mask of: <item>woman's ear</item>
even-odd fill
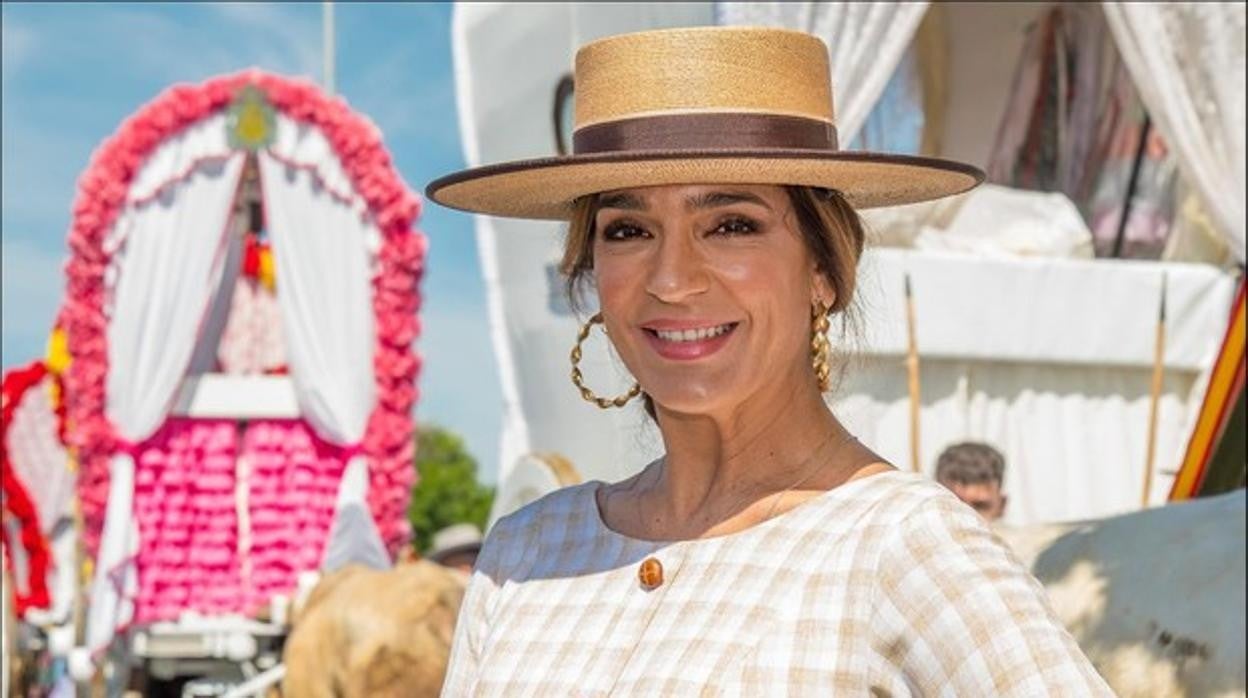
[[[832,308],[836,300],[836,293],[829,282],[825,274],[816,267],[813,271],[812,288],[812,305],[820,304],[825,308]]]

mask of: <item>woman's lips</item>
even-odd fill
[[[699,327],[668,328],[643,327],[643,333],[650,344],[661,357],[674,360],[692,360],[707,357],[720,349],[728,342],[739,323],[733,322],[720,325],[707,325]]]

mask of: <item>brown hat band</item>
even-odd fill
[[[573,152],[578,155],[626,151],[723,149],[728,142],[734,150],[771,149],[804,149],[834,151],[838,148],[836,128],[830,123],[815,119],[772,114],[732,113],[687,113],[637,117],[585,126],[573,133]]]

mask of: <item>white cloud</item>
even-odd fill
[[[0,318],[0,333],[3,337],[3,361],[6,367],[42,356],[46,339],[52,327],[62,296],[64,285],[62,266],[66,253],[45,249],[26,240],[0,239],[0,270],[2,274]]]
[[[236,31],[248,35],[254,40],[246,43],[269,47],[268,52],[271,60],[263,61],[265,65],[282,65],[289,66],[286,71],[321,79],[322,56],[320,15],[300,14],[291,11],[291,6],[282,4],[225,2],[206,5],[227,21],[236,24]]]
[[[174,15],[166,5],[99,5],[80,13],[66,13],[46,22],[53,29],[38,47],[38,52],[61,52],[65,58],[86,65],[98,60],[104,43],[112,66],[124,66],[133,77],[151,79],[163,84],[198,80],[254,65],[270,71],[318,78],[320,63],[320,30],[305,4],[212,3],[186,6]]]
[[[3,79],[7,81],[12,75],[17,73],[31,55],[37,43],[37,38],[34,31],[26,25],[18,22],[6,13],[0,18],[0,64]]]

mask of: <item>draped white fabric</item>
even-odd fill
[[[851,143],[880,97],[911,41],[928,7],[928,2],[772,2],[721,2],[716,5],[718,23],[728,25],[773,26],[805,31],[820,37],[828,44],[836,124],[841,145]]]
[[[354,192],[321,132],[278,115],[278,141],[258,158],[268,229],[276,265],[277,295],[291,376],[302,415],[323,438],[344,445],[358,444],[364,435],[375,400],[373,355],[376,338],[372,308],[372,259],[380,238],[361,198]],[[367,507],[368,480],[366,459],[355,455],[348,464],[336,506],[335,523],[326,547],[336,561],[342,549],[363,543],[372,563],[389,560]]]
[[[322,559],[322,571],[329,572],[351,563],[363,564],[375,569],[384,569],[390,566],[391,560],[367,505],[368,481],[367,460],[355,457],[347,466],[341,480],[335,506],[334,520]]]
[[[206,160],[225,158],[233,152],[228,143],[227,117],[223,112],[195,123],[170,138],[149,156],[131,184],[127,194],[127,201],[132,203],[153,197],[173,183],[190,175]]]
[[[118,218],[112,238],[119,247],[114,256],[115,280],[108,331],[107,416],[123,438],[137,443],[158,429],[186,372],[213,292],[219,283],[225,261],[227,225],[244,158],[240,153],[224,159],[200,160],[192,176],[165,187],[160,195],[146,204],[129,205]]]
[[[226,258],[228,223],[245,156],[222,151],[224,127],[218,122],[216,128],[194,127],[165,143],[146,163],[135,181],[143,187],[132,191],[110,234],[112,294],[107,307],[109,369],[106,386],[106,414],[120,436],[133,443],[141,442],[162,424],[185,376],[214,290],[218,287]],[[95,652],[110,643],[117,627],[128,622],[134,610],[130,598],[138,587],[132,559],[140,544],[133,512],[134,461],[127,451],[116,453],[110,467],[110,487],[87,624],[87,648]]]
[[[138,591],[137,570],[133,561],[139,550],[138,528],[133,511],[135,464],[129,454],[119,454],[113,458],[110,468],[110,486],[104,529],[96,559],[86,623],[86,647],[94,654],[107,648],[114,638],[116,629],[129,623],[133,616],[134,608],[133,600]]]
[[[275,260],[278,299],[286,341],[290,371],[301,412],[322,437],[339,444],[356,444],[362,439],[375,399],[373,356],[375,340],[368,241],[373,224],[363,214],[358,201],[343,201],[328,193],[311,170],[282,163],[264,151],[258,156],[268,230]],[[317,132],[309,130],[307,138],[324,138]]]
[[[68,455],[57,434],[57,418],[50,399],[52,379],[46,378],[27,391],[15,409],[5,435],[11,466],[36,507],[40,528],[44,535],[51,535],[55,526],[60,522],[72,520],[76,483],[76,476],[69,466]]]
[[[1120,54],[1155,125],[1177,155],[1181,171],[1195,186],[1204,204],[1238,261],[1245,260],[1245,154],[1245,3],[1162,3],[1106,2],[1102,5]]]
[[[5,433],[11,466],[26,489],[36,508],[41,531],[49,540],[52,564],[48,577],[51,605],[49,609],[27,609],[26,618],[32,623],[47,625],[63,622],[68,619],[74,598],[76,585],[75,560],[77,537],[73,524],[73,507],[77,476],[70,466],[67,452],[57,436],[57,419],[50,400],[50,378],[46,379],[24,394]],[[20,545],[13,550],[15,554],[21,550]]]

